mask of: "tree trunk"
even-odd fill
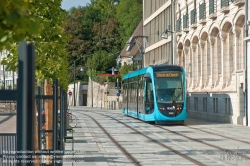
[[[46,150],[52,150],[53,146],[53,136],[52,132],[53,128],[53,101],[51,99],[47,99],[46,101],[45,99],[45,116],[46,126],[46,130],[49,130],[46,135]],[[50,80],[46,80],[44,85],[45,95],[53,95],[52,88],[52,84],[48,81]],[[52,164],[52,160],[49,155],[46,158],[46,163],[47,165],[51,165]]]

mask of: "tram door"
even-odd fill
[[[154,105],[153,92],[152,82],[151,79],[146,79],[144,83],[144,108],[145,114],[149,114],[153,112]]]
[[[139,82],[138,87],[138,96],[137,94],[138,98],[137,96],[138,103],[137,101],[138,105],[138,115],[139,117],[139,113],[144,113],[144,99],[143,101],[144,93],[144,87],[143,89],[144,85],[144,82],[142,78]]]

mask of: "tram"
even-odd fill
[[[122,110],[123,114],[139,119],[146,122],[158,124],[183,124],[187,117],[186,106],[186,77],[185,72],[183,67],[175,65],[156,65],[154,66],[150,66],[127,74],[123,77],[122,86],[123,87],[122,91],[123,97],[122,106]]]

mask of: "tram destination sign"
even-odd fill
[[[157,72],[156,77],[179,77],[179,74],[177,73],[158,73]]]

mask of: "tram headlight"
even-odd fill
[[[164,107],[159,108],[161,111],[165,111],[167,109]]]

